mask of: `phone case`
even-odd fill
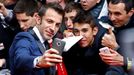
[[[60,39],[56,38],[53,40],[52,47],[53,48],[59,51],[60,56],[61,55],[63,51],[65,44],[65,42]]]
[[[110,54],[109,48],[108,47],[104,47],[100,49],[100,52],[106,53]]]

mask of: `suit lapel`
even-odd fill
[[[29,31],[33,37],[34,37],[37,44],[42,54],[47,50],[43,47],[43,45],[35,33],[31,28]]]

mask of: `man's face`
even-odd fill
[[[74,18],[75,18],[77,13],[76,10],[72,10],[72,11],[67,13],[66,11],[65,14],[64,18],[65,24],[67,28],[68,29],[72,29],[73,27],[73,22],[72,22]]]
[[[16,17],[20,26],[20,27],[23,31],[27,31],[28,29],[29,28],[34,26],[35,24],[36,26],[36,21],[34,15],[33,17],[31,16],[27,16],[26,13],[16,13]]]
[[[91,46],[94,40],[94,36],[97,34],[98,30],[96,27],[92,28],[91,27],[90,25],[86,23],[81,23],[83,24],[79,23],[74,23],[74,35],[79,36],[80,36],[80,35],[84,37],[78,42],[79,44],[82,48],[86,47]]]
[[[132,12],[130,11],[127,13],[125,9],[125,4],[122,3],[114,4],[109,3],[109,8],[108,6],[109,13],[109,17],[115,27],[121,27],[128,23],[129,20],[132,15]]]
[[[41,25],[38,26],[40,32],[44,39],[45,38],[47,40],[52,39],[55,34],[56,34],[60,27],[62,22],[62,17],[63,19],[62,15],[61,15],[54,10],[49,8],[49,10],[48,8],[45,14],[42,18],[41,21]]]
[[[80,0],[81,5],[84,10],[89,10],[95,6],[96,4],[100,2],[100,0]]]

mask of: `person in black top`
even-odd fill
[[[121,67],[109,66],[104,63],[99,56],[99,48],[101,48],[102,47],[101,42],[102,37],[105,33],[106,31],[107,30],[101,27],[97,27],[96,23],[97,24],[98,24],[92,16],[91,14],[86,14],[83,12],[82,12],[76,16],[73,22],[74,23],[73,32],[75,36],[83,36],[83,38],[74,46],[68,51],[63,53],[63,58],[69,75],[100,75],[124,75],[123,69]]]

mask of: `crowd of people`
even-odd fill
[[[130,75],[134,75],[134,55],[133,57],[134,49],[133,45],[134,41],[133,39],[134,33],[133,35],[134,27],[134,0],[0,0],[0,75]],[[82,38],[73,46],[67,51],[63,51],[61,56],[59,53],[60,52],[52,47],[51,46],[55,38],[63,39],[65,38],[72,37],[75,36],[82,36]],[[62,74],[60,74],[57,65],[59,63],[63,65],[66,72]]]

